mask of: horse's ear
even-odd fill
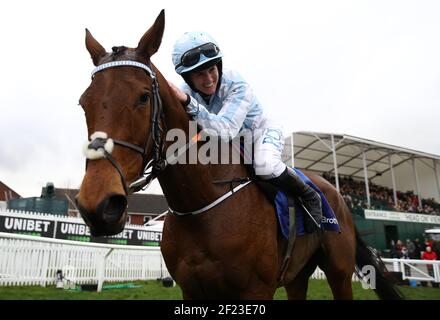
[[[137,51],[140,55],[145,56],[149,58],[159,49],[162,39],[165,25],[165,14],[163,9],[160,13],[154,23],[150,28],[143,36],[139,42],[137,49]]]
[[[90,54],[94,64],[96,66],[98,65],[100,58],[106,54],[106,50],[101,46],[97,40],[95,40],[91,33],[90,33],[88,29],[86,29],[86,38],[85,40],[87,49]]]

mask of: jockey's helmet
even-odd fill
[[[201,70],[208,68],[221,62],[222,54],[217,43],[210,35],[205,32],[186,32],[175,42],[172,53],[172,59],[177,73],[183,76],[187,72]]]

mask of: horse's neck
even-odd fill
[[[246,176],[246,170],[244,166],[239,164],[212,164],[204,165],[199,163],[195,164],[177,164],[168,166],[158,179],[170,207],[179,211],[193,211],[205,206],[218,198],[229,190],[229,185],[214,184],[214,180],[226,180]],[[182,106],[175,96],[170,93],[165,83],[161,85],[162,90],[161,94],[165,110],[165,119],[168,130],[173,129],[179,129],[184,131],[188,142],[189,124],[189,118]]]

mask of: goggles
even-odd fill
[[[220,49],[213,43],[207,43],[187,51],[182,55],[181,62],[175,67],[176,69],[181,66],[188,67],[194,66],[195,64],[199,62],[200,58],[200,54],[203,54],[205,57],[210,58],[217,56],[220,51]]]

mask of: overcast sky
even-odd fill
[[[204,30],[216,38],[224,55],[224,67],[238,70],[251,85],[264,108],[283,125],[286,134],[293,131],[310,131],[342,133],[440,155],[440,1],[329,1],[228,1],[168,1],[162,0],[86,1],[14,0],[3,4],[0,13],[0,134],[0,180],[25,197],[40,195],[41,187],[51,180],[58,187],[78,188],[83,177],[85,162],[81,150],[87,138],[84,114],[78,103],[79,97],[89,84],[93,65],[84,43],[86,27],[109,52],[114,45],[136,46],[140,38],[153,22],[161,9],[165,8],[166,22],[162,45],[152,61],[169,80],[180,83],[181,79],[175,74],[171,60],[171,49],[175,40],[185,31]],[[149,192],[161,192],[157,184]]]

